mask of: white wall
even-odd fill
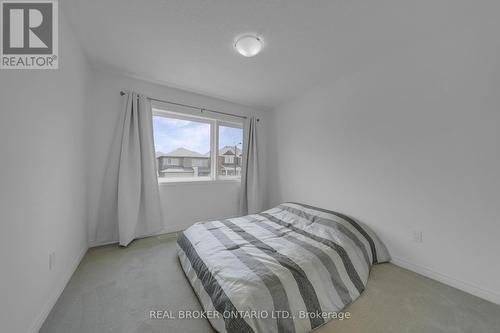
[[[337,80],[321,84],[277,109],[272,118],[270,148],[269,206],[288,200],[300,201],[350,214],[370,225],[384,240],[397,263],[426,274],[500,304],[500,266],[498,258],[500,251],[500,176],[500,45],[498,21],[490,14],[479,16],[472,16],[451,34],[428,36],[382,61],[365,66],[357,72]],[[423,231],[423,244],[412,242],[412,231]]]
[[[65,19],[60,17],[60,70],[0,70],[0,272],[0,318],[2,332],[21,333],[37,331],[87,248],[86,169],[85,133],[86,119],[85,101],[87,82],[85,59]],[[56,266],[49,271],[48,261],[49,253],[56,251]]]
[[[157,98],[243,115],[256,115],[263,119],[260,123],[261,142],[265,142],[266,113],[233,103],[155,84],[95,68],[90,72],[92,105],[90,108],[91,118],[89,133],[89,153],[90,158],[89,181],[89,242],[91,246],[102,243],[116,241],[116,239],[96,239],[96,234],[99,222],[99,212],[102,189],[102,182],[116,124],[123,105],[123,97],[118,94],[122,90],[132,90]],[[186,228],[198,221],[206,219],[230,217],[237,215],[240,184],[235,182],[221,182],[223,183],[177,184],[160,184],[160,192],[164,221],[164,232],[178,231]],[[262,153],[263,165],[266,153],[264,144]],[[104,223],[113,223],[112,218],[104,219]],[[265,177],[264,169],[262,171],[263,177]]]

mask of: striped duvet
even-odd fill
[[[224,220],[197,223],[182,233],[177,240],[178,255],[183,269],[198,297],[213,327],[220,332],[308,332],[335,318],[336,314],[358,297],[365,287],[372,264],[388,261],[389,257],[386,249],[374,233],[361,223],[339,213],[298,203],[285,203],[259,214]]]

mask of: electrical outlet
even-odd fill
[[[423,241],[423,235],[422,231],[414,231],[413,230],[412,237],[413,242],[418,243],[422,243]]]
[[[57,253],[53,252],[49,254],[49,270],[52,270],[55,266],[56,254]]]

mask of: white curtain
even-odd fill
[[[243,155],[240,201],[240,214],[243,215],[252,214],[260,212],[262,207],[262,200],[260,192],[259,175],[258,147],[257,140],[257,126],[258,120],[254,117],[249,117],[245,123],[244,134],[244,141],[245,145]]]
[[[99,222],[96,239],[103,241],[113,239],[118,239],[121,246],[127,246],[133,239],[143,236],[147,236],[162,230],[161,210],[155,160],[152,126],[152,114],[150,101],[144,96],[129,92],[126,97],[126,102],[116,129],[115,136],[103,183],[103,195],[100,205]]]

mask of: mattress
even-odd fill
[[[390,260],[389,255],[380,239],[365,225],[340,213],[299,203],[285,203],[261,213],[225,220],[201,222],[195,224],[180,234],[177,241],[177,251],[181,265],[204,310],[204,316],[218,332],[309,332],[331,320],[339,318],[342,309],[359,297],[365,288],[372,265]]]

